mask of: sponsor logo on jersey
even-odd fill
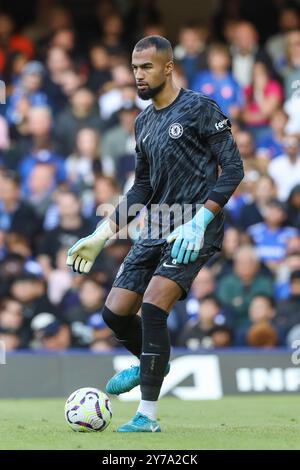
[[[181,137],[183,133],[183,128],[181,124],[179,123],[174,123],[170,125],[169,130],[169,136],[174,139],[177,139]]]
[[[224,119],[224,120],[217,123],[215,123],[215,127],[217,130],[221,130],[227,125],[228,119]]]

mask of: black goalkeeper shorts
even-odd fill
[[[161,275],[176,282],[182,288],[183,292],[181,300],[185,299],[188,293],[194,279],[200,270],[209,259],[216,253],[221,250],[213,246],[204,246],[201,250],[199,256],[195,262],[187,264],[177,264],[175,260],[171,257],[171,249],[173,244],[169,244],[165,242],[161,244],[148,246],[138,242],[136,242],[131,249],[120,267],[115,279],[113,286],[130,290],[143,295],[152,277],[156,275]]]

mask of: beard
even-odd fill
[[[139,97],[143,100],[148,100],[153,98],[154,97],[163,90],[164,86],[165,88],[165,80],[164,82],[157,86],[152,88],[149,87],[147,90],[141,90],[137,89],[137,93]]]

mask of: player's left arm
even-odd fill
[[[209,124],[206,129],[205,140],[217,162],[221,169],[221,174],[213,187],[210,191],[206,202],[203,206],[190,221],[174,230],[167,239],[168,243],[174,242],[171,252],[171,256],[179,263],[189,264],[197,259],[204,242],[204,237],[206,229],[209,224],[228,201],[231,196],[243,178],[244,174],[242,160],[239,151],[231,133],[229,120],[220,112],[219,108],[215,105],[212,109],[212,116],[208,115]]]
[[[236,143],[229,129],[228,129],[221,133],[207,138],[207,142],[221,169],[221,173],[214,186],[209,193],[207,203],[204,205],[216,215],[226,204],[244,177],[243,163]]]

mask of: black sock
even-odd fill
[[[105,305],[102,311],[102,315],[103,319],[108,326],[115,333],[117,340],[121,342],[124,347],[134,355],[139,358],[141,354],[142,348],[142,326],[141,319],[138,315],[127,316],[123,316],[117,315],[107,308]]]
[[[142,310],[143,345],[140,361],[141,391],[143,400],[156,401],[158,398],[165,374],[170,355],[170,342],[167,324],[168,313],[153,304],[147,303],[142,303]]]

